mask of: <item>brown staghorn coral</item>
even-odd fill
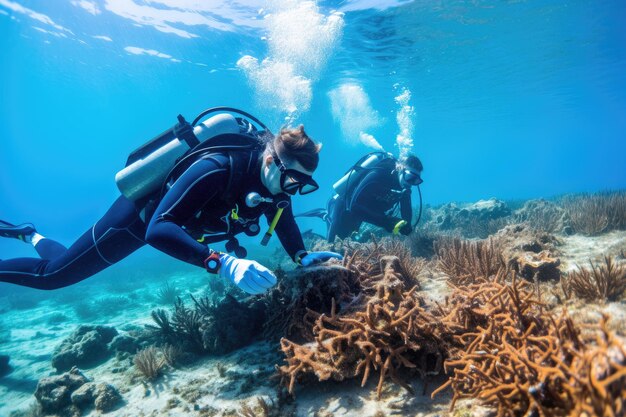
[[[349,316],[339,316],[333,311],[330,316],[318,315],[315,321],[314,331],[316,335],[316,344],[298,345],[285,339],[281,339],[281,347],[286,356],[287,364],[277,368],[291,394],[294,389],[294,383],[305,373],[314,373],[321,381],[329,379],[339,380],[360,376],[363,387],[373,372],[379,371],[377,395],[381,396],[384,381],[388,378],[411,392],[410,386],[399,377],[399,371],[404,368],[413,370],[422,376],[432,373],[439,373],[442,368],[446,343],[440,336],[442,327],[434,317],[420,306],[420,300],[413,289],[402,293],[395,303],[389,298],[373,298],[367,305],[366,309]]]
[[[434,316],[422,307],[423,301],[416,293],[417,286],[406,291],[399,259],[393,256],[382,256],[377,267],[369,263],[371,252],[363,259],[360,254],[357,266],[354,257],[346,263],[352,268],[360,267],[365,286],[373,292],[370,299],[358,309],[338,314],[334,300],[330,314],[320,314],[309,310],[306,319],[312,326],[315,339],[311,343],[300,345],[283,338],[280,345],[288,363],[277,368],[283,382],[293,394],[295,382],[310,374],[316,375],[319,380],[341,380],[360,376],[364,386],[372,372],[379,371],[377,393],[380,398],[384,381],[388,378],[410,391],[410,386],[399,377],[400,369],[410,369],[422,375],[441,371],[447,341],[441,338],[442,327]],[[371,277],[363,270],[379,272]]]
[[[590,301],[618,301],[626,289],[626,267],[616,264],[615,260],[610,256],[605,256],[604,260],[604,264],[595,264],[590,261],[590,269],[586,269],[579,266],[577,271],[571,272],[568,277],[561,280],[561,286],[567,299],[573,294],[579,298]]]
[[[596,346],[581,337],[579,331],[565,313],[558,317],[546,312],[542,303],[534,297],[530,284],[516,279],[514,274],[511,283],[489,282],[474,284],[472,289],[457,290],[452,298],[452,302],[445,306],[449,313],[443,320],[447,327],[456,334],[455,340],[460,344],[452,348],[451,357],[445,363],[446,372],[454,372],[448,382],[433,392],[433,396],[449,386],[454,391],[451,409],[459,398],[476,398],[496,410],[498,416],[518,416],[527,415],[550,416],[617,415],[623,410],[626,393],[622,387],[626,378],[624,345],[608,332],[604,323],[599,327],[602,335]]]
[[[500,249],[495,240],[491,239],[484,241],[474,241],[462,240],[458,238],[445,238],[435,242],[435,249],[438,256],[438,268],[447,275],[450,283],[456,286],[472,284],[478,277],[488,278],[496,274],[505,264]]]

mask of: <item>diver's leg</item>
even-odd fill
[[[71,246],[53,259],[18,258],[0,261],[0,281],[41,289],[56,289],[73,284],[91,276],[124,258],[144,245],[145,225],[139,216],[139,212],[133,203],[124,197],[120,197],[97,223],[85,233]],[[36,246],[44,244],[45,240],[41,240]]]
[[[66,247],[58,242],[48,238],[42,237],[39,239],[32,241],[32,243],[35,249],[41,258],[45,260],[52,260],[57,258],[67,251]]]
[[[33,245],[42,259],[53,259],[61,255],[67,248],[55,241],[46,238],[38,233],[37,232],[35,226],[31,223],[26,223],[19,225],[14,225],[4,220],[0,220],[0,237],[10,238],[14,238]]]

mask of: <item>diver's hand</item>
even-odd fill
[[[405,235],[409,235],[411,233],[412,229],[411,224],[405,220],[401,220],[397,222],[391,232],[395,235],[401,234]]]
[[[250,294],[261,294],[276,284],[277,280],[275,275],[268,269],[255,261],[243,259],[239,259],[227,254],[220,254],[220,263],[219,276],[230,280],[242,290]]]
[[[400,232],[401,234],[406,236],[410,235],[413,229],[410,223],[408,223],[406,224],[400,228]]]
[[[332,258],[335,258],[340,260],[343,259],[343,256],[339,254],[334,252],[324,251],[318,252],[310,252],[300,260],[302,266],[309,266],[315,264],[321,263],[327,261]]]

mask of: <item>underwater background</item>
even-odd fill
[[[331,195],[332,185],[361,155],[382,148],[393,153],[414,152],[424,163],[422,192],[425,206],[493,198],[512,201],[626,189],[626,3],[622,1],[455,1],[287,1],[101,0],[26,1],[0,0],[0,218],[14,223],[33,222],[42,234],[68,244],[90,227],[119,195],[114,179],[131,151],[176,123],[179,112],[189,120],[205,108],[228,105],[252,113],[275,132],[282,126],[304,124],[307,134],[323,144],[320,165],[314,176],[321,189],[313,194],[294,198],[295,213],[324,206]],[[66,302],[117,296],[133,289],[131,282],[160,285],[172,277],[179,289],[205,286],[205,273],[144,247],[140,251],[106,271],[71,288],[54,292]],[[30,402],[37,379],[49,374],[49,353],[82,319],[54,317],[11,331],[5,306],[0,312],[0,346],[11,338],[10,352],[33,346],[30,357],[11,354],[14,368],[32,366],[13,380],[2,382],[6,393],[20,394],[0,400],[0,417]],[[23,302],[24,313],[53,294],[0,283],[0,297]],[[31,247],[14,240],[0,238],[0,259],[35,255]],[[149,315],[149,307],[127,300],[113,308],[128,311],[128,319]],[[252,257],[270,257],[276,246],[260,251],[257,238],[244,239]],[[324,234],[324,223],[315,219],[298,219],[301,229]],[[117,323],[93,312],[89,322]]]

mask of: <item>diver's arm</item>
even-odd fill
[[[296,262],[306,253],[306,251],[300,230],[294,218],[291,205],[290,203],[284,210],[275,228],[275,231],[282,245],[290,257]],[[276,210],[273,206],[272,208],[265,212],[269,224],[273,220]]]
[[[160,202],[147,227],[146,238],[147,243],[159,250],[171,256],[194,265],[204,267],[204,262],[211,253],[209,248],[193,239],[182,227],[187,220],[193,216],[216,196],[223,192],[223,187],[228,181],[228,158],[223,155],[215,155],[214,157],[196,162],[187,169],[176,181]]]
[[[400,207],[401,215],[402,219],[408,223],[412,223],[412,218],[411,193],[411,189],[407,189],[403,191],[402,196],[400,200]]]
[[[374,207],[359,204],[353,205],[352,212],[354,216],[356,216],[363,221],[385,229],[389,232],[391,232],[395,225],[402,219],[392,216],[387,216],[382,209],[378,210]]]

